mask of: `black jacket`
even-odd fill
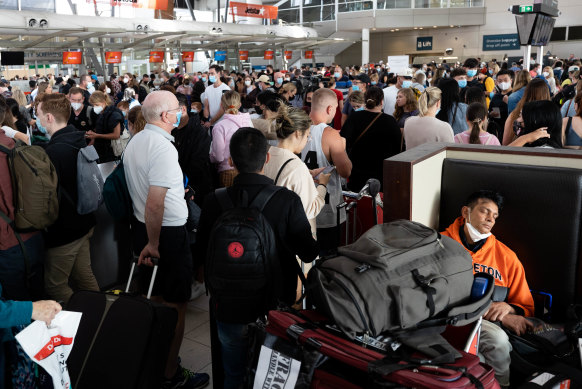
[[[48,248],[61,246],[72,242],[87,234],[96,224],[96,220],[94,214],[80,215],[76,212],[77,190],[77,161],[78,149],[86,147],[85,133],[77,130],[74,126],[69,125],[54,134],[46,145],[45,149],[55,168],[59,179],[59,215],[57,221],[47,229],[45,236],[45,243]],[[63,194],[63,189],[72,199]]]
[[[290,190],[283,188],[274,195],[264,208],[263,214],[272,227],[277,240],[277,247],[283,276],[280,299],[288,304],[293,304],[296,296],[297,278],[297,268],[296,255],[300,257],[303,261],[308,263],[313,261],[319,253],[319,245],[312,235],[310,225],[306,216],[299,196]],[[210,193],[205,199],[197,235],[197,242],[196,253],[202,258],[206,258],[209,236],[215,222],[221,214],[222,210],[214,193]],[[250,203],[265,185],[273,185],[273,181],[264,175],[256,174],[240,174],[235,177],[233,186],[227,189],[231,199],[236,199],[241,190],[247,191]],[[249,312],[241,312],[239,317],[245,317]],[[238,307],[228,307],[234,310]]]

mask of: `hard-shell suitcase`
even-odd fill
[[[83,313],[73,348],[67,362],[74,389],[160,389],[167,358],[177,321],[177,311],[171,307],[154,303],[149,299],[157,271],[156,263],[152,277],[148,298],[125,293],[118,295],[103,292],[81,291],[74,293],[66,309]],[[133,263],[128,283],[128,289],[134,271],[135,263]]]
[[[315,311],[302,311],[298,313],[287,311],[269,311],[266,339],[274,336],[300,348],[305,352],[316,351],[325,357],[314,363],[312,358],[305,365],[314,365],[309,371],[302,371],[295,387],[324,389],[339,388],[355,389],[389,387],[399,388],[403,387],[426,388],[467,388],[500,389],[492,368],[480,362],[478,357],[459,350],[461,357],[450,363],[440,363],[426,359],[420,353],[412,354],[411,358],[394,362],[388,362],[389,350],[382,351],[380,345],[374,339],[364,339],[360,344],[342,337],[320,321],[326,319]],[[257,367],[258,353],[255,353],[253,364]],[[251,369],[249,375],[252,381],[256,372]],[[305,377],[309,377],[309,385],[305,385]],[[299,358],[296,351],[291,358]]]

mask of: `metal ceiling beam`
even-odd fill
[[[96,32],[78,38],[72,41],[63,42],[61,45],[59,45],[60,48],[64,48],[71,47],[79,43],[92,38],[102,36],[108,34],[105,32]]]
[[[25,49],[32,48],[38,45],[39,44],[57,37],[69,35],[75,33],[82,32],[82,30],[74,31],[66,31],[60,30],[51,34],[43,36],[43,37],[38,39],[31,42],[26,43],[22,46],[21,47]],[[25,42],[20,42],[23,43]]]
[[[143,42],[144,42],[162,37],[166,36],[175,35],[185,34],[185,32],[166,32],[164,33],[159,33],[150,35],[147,37],[140,39],[137,40],[129,44],[124,46],[123,49],[133,48],[133,47],[137,46]]]

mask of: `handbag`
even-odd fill
[[[127,130],[123,128],[122,130],[119,138],[111,140],[111,146],[113,150],[114,155],[117,157],[121,156],[126,147],[128,142],[129,142],[130,136]]]

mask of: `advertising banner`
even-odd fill
[[[122,52],[120,51],[116,51],[114,52],[110,51],[106,51],[105,54],[105,60],[107,64],[114,64],[121,63],[122,57]]]
[[[150,51],[149,58],[149,62],[152,63],[163,63],[164,61],[164,56],[165,52],[163,51]]]
[[[230,2],[231,14],[236,16],[253,17],[267,19],[277,19],[278,15],[278,7],[274,6],[255,4],[250,4],[238,2]]]
[[[63,52],[63,58],[62,63],[65,64],[73,64],[71,65],[78,64],[82,64],[82,52],[78,51],[71,52],[69,51],[65,51],[67,52]]]
[[[274,51],[272,50],[265,50],[264,55],[264,59],[267,60],[272,60],[274,57]]]

